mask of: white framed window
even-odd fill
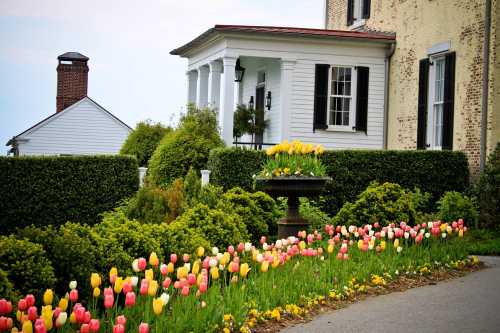
[[[327,119],[328,129],[346,131],[354,131],[356,119],[355,111],[356,109],[356,82],[357,77],[355,67],[349,66],[332,65],[329,72],[329,77]]]
[[[427,141],[426,143],[428,148],[438,150],[442,149],[443,139],[443,121],[444,99],[445,75],[445,55],[438,55],[430,58],[429,75],[428,99],[427,116]]]

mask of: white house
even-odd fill
[[[15,155],[80,155],[117,154],[132,129],[97,103],[87,96],[88,69],[87,62],[90,59],[76,52],[68,52],[58,57],[59,63],[57,70],[58,74],[57,97],[57,107],[56,112],[8,141],[7,146],[12,146],[11,152]]]
[[[233,142],[233,115],[236,105],[253,103],[255,108],[264,108],[268,125],[261,140],[265,143],[276,143],[285,139],[324,144],[328,148],[383,148],[386,128],[387,57],[393,48],[395,35],[378,33],[280,27],[217,25],[190,42],[170,52],[188,59],[188,101],[202,107],[208,106],[216,109],[224,141],[230,146]]]

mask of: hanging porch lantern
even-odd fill
[[[244,76],[245,70],[245,68],[241,66],[240,61],[240,59],[238,59],[236,63],[235,70],[235,82],[242,82]]]

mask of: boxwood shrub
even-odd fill
[[[2,196],[0,203],[0,233],[7,233],[17,227],[22,227],[30,225],[60,225],[69,220],[82,223],[93,224],[99,221],[99,214],[115,207],[121,200],[132,195],[138,189],[138,165],[135,158],[122,156],[79,156],[76,157],[0,157],[0,192]]]
[[[467,157],[461,152],[453,151],[417,151],[369,150],[345,150],[341,151],[327,151],[322,158],[332,182],[328,186],[321,202],[325,212],[333,216],[342,206],[347,201],[353,202],[360,193],[365,190],[372,181],[397,183],[406,188],[412,189],[416,187],[431,194],[430,204],[434,204],[446,191],[455,191],[462,192],[467,188],[469,181],[469,173]],[[262,162],[265,158],[264,152],[233,148],[212,150],[208,164],[211,171],[211,182],[222,186],[226,189],[238,186],[247,189],[251,189],[253,182],[252,176],[261,170]]]

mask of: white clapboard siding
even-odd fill
[[[94,102],[89,98],[85,98],[61,112],[49,118],[17,137],[20,155],[59,155],[63,154],[76,155],[117,154],[131,129]]]

